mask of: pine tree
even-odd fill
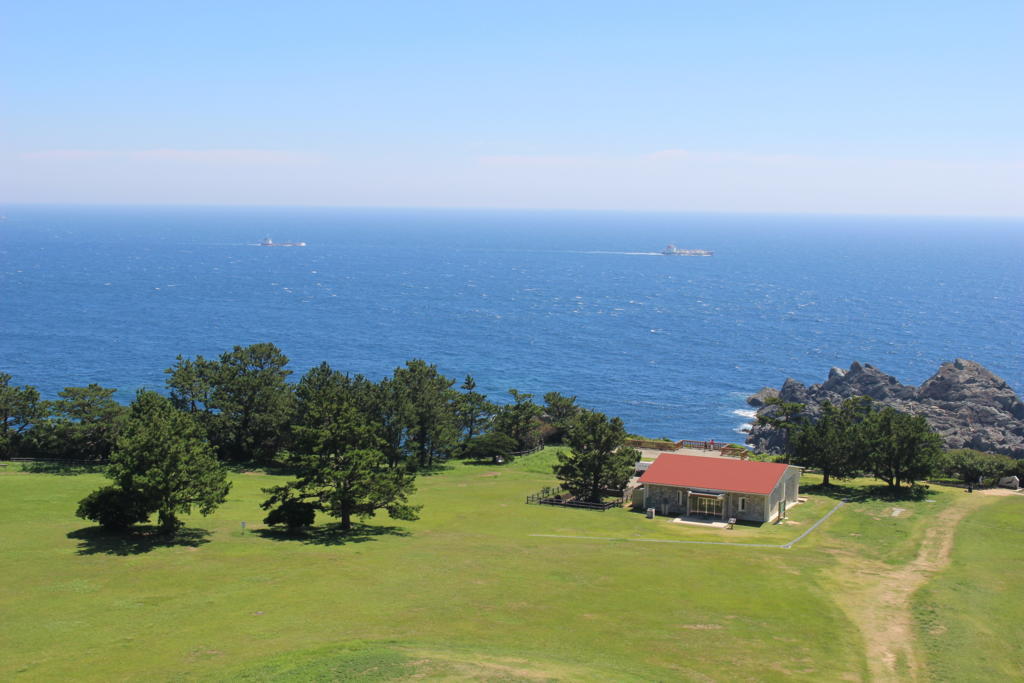
[[[191,415],[175,408],[171,401],[151,391],[140,391],[130,407],[130,413],[110,459],[106,474],[115,484],[108,488],[109,495],[91,498],[94,505],[122,505],[128,519],[157,512],[161,532],[173,532],[182,525],[177,515],[190,513],[195,506],[202,515],[208,515],[225,501],[230,487],[225,470],[218,463],[203,431]],[[103,522],[101,510],[87,506],[88,497],[79,508],[79,516]]]
[[[566,438],[571,450],[568,454],[561,450],[558,455],[558,462],[554,467],[554,473],[570,493],[587,501],[600,502],[604,490],[619,490],[624,487],[640,457],[639,450],[623,446],[628,435],[621,419],[616,417],[610,420],[600,412],[582,411],[569,427]]]

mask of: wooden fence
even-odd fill
[[[638,439],[628,439],[623,443],[628,447],[670,451],[682,448],[686,448],[708,450],[723,450],[731,445],[725,442],[718,442],[711,440],[697,440],[685,439],[677,441],[644,440]]]
[[[585,501],[577,500],[570,494],[557,488],[546,487],[540,491],[526,497],[526,504],[550,505],[562,507],[587,509],[604,511],[621,505],[616,501],[596,503]]]
[[[10,458],[9,462],[30,464],[37,463],[65,465],[78,466],[105,466],[109,462],[105,460],[82,460],[64,459],[42,458]]]
[[[656,450],[675,450],[676,446],[675,442],[669,441],[654,440],[628,439],[623,444],[628,447]]]
[[[534,448],[516,452],[512,452],[507,455],[513,457],[517,457],[534,453],[544,449],[545,447],[544,443],[539,445],[534,447]]]

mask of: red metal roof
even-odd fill
[[[787,464],[739,460],[730,458],[661,453],[640,478],[639,482],[683,487],[768,495],[788,468]]]

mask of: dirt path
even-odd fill
[[[860,629],[864,641],[872,681],[916,681],[922,679],[923,667],[917,658],[910,605],[910,597],[934,573],[948,564],[957,525],[974,507],[966,504],[956,504],[937,515],[925,533],[917,556],[908,564],[896,567],[850,555],[841,555],[836,578],[843,590],[839,599],[841,607]]]

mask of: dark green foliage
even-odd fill
[[[174,532],[181,524],[176,515],[190,513],[195,506],[202,515],[208,515],[224,501],[230,488],[225,471],[218,463],[202,430],[190,414],[179,410],[167,399],[151,391],[140,391],[130,408],[130,413],[110,459],[106,474],[114,483],[126,499],[115,499],[112,493],[102,494],[101,500],[108,502],[118,500],[130,518],[135,512],[158,513],[160,529],[165,532]]]
[[[966,484],[989,480],[996,480],[1003,476],[1008,476],[1013,473],[1017,465],[1017,461],[1010,457],[1005,455],[982,452],[972,449],[956,449],[946,453],[942,461],[943,465],[942,469],[948,474],[955,475]]]
[[[353,385],[352,381],[323,364],[303,377],[296,392],[298,424],[294,425],[296,450],[285,459],[296,470],[297,478],[282,485],[264,490],[270,495],[261,507],[273,511],[267,517],[286,524],[294,512],[310,508],[341,519],[341,529],[350,530],[352,516],[370,517],[383,508],[393,519],[416,520],[418,508],[408,504],[408,497],[414,490],[414,476],[400,463],[390,463],[382,449],[381,425],[369,415],[361,394],[366,390]]]
[[[901,413],[887,406],[879,411],[870,413],[861,424],[867,456],[866,467],[875,477],[885,482],[892,488],[898,488],[903,483],[913,484],[929,477],[940,459],[942,442],[940,436],[933,432],[923,416]]]
[[[806,407],[803,403],[785,402],[775,396],[765,400],[765,405],[771,407],[756,418],[756,424],[770,426],[781,431],[786,445],[785,449],[787,454],[791,454],[792,445],[790,439],[793,430],[798,428],[806,422],[803,413]]]
[[[507,435],[516,441],[517,450],[526,450],[536,447],[540,442],[540,419],[543,413],[543,409],[532,401],[533,395],[510,389],[509,393],[513,399],[513,403],[501,407],[494,419],[492,429],[497,432]]]
[[[271,343],[260,343],[245,347],[237,346],[214,361],[199,356],[194,360],[178,357],[176,366],[165,371],[169,375],[166,382],[173,402],[179,408],[195,413],[221,457],[231,461],[272,461],[284,441],[293,406],[291,388],[285,381],[292,371],[285,369],[288,359]]]
[[[469,442],[481,433],[485,431],[497,410],[497,406],[487,400],[485,395],[475,391],[476,385],[475,381],[471,375],[467,375],[461,387],[465,392],[458,395],[455,405],[456,419],[456,426],[461,431],[463,443]]]
[[[604,490],[621,490],[627,482],[640,456],[639,450],[622,446],[628,435],[620,418],[609,419],[605,414],[582,410],[569,427],[566,436],[566,441],[571,449],[570,453],[560,452],[553,471],[570,493],[586,501],[599,502]]]
[[[313,503],[291,498],[283,498],[269,513],[264,519],[264,523],[271,526],[283,524],[290,530],[296,530],[300,528],[312,526],[315,520],[317,506]]]
[[[123,530],[147,520],[153,511],[148,507],[147,502],[139,497],[116,486],[106,486],[91,493],[80,501],[76,514],[78,517],[96,522],[107,529],[116,530]]]
[[[411,401],[408,395],[408,387],[390,378],[385,378],[373,386],[371,412],[374,421],[379,425],[380,447],[390,466],[395,467],[403,464],[407,459],[406,449],[408,426],[411,420]]]
[[[568,397],[562,395],[558,392],[548,392],[544,394],[545,407],[545,411],[549,418],[557,424],[567,424],[576,416],[580,413],[581,409],[576,403],[576,396]]]
[[[109,457],[123,423],[127,409],[112,398],[116,389],[102,387],[96,384],[91,384],[85,387],[68,387],[59,393],[59,400],[47,402],[50,414],[32,430],[33,447],[39,452],[50,457],[101,461]]]
[[[444,458],[452,454],[458,442],[455,407],[458,394],[452,387],[455,381],[439,373],[436,366],[419,359],[407,361],[405,368],[397,368],[393,374],[393,380],[406,402],[404,414],[407,420],[405,448],[416,467],[430,467],[436,458]]]
[[[815,422],[810,422],[791,428],[789,443],[792,462],[798,465],[820,469],[823,474],[823,485],[828,486],[832,476],[842,479],[855,476],[865,467],[866,445],[861,424],[871,412],[871,400],[865,396],[845,400],[839,407],[828,402],[822,403],[822,413]]]
[[[46,417],[48,409],[45,402],[41,401],[38,390],[31,386],[10,386],[11,375],[0,372],[0,457],[7,458],[14,457],[21,453],[20,449],[30,429]]]
[[[561,441],[573,419],[578,415],[581,409],[576,403],[576,396],[566,397],[557,392],[547,392],[544,396],[544,414],[553,428],[550,439],[556,442]]]
[[[517,444],[513,438],[500,432],[490,432],[483,435],[472,438],[466,444],[462,454],[462,458],[481,461],[487,460],[497,463],[500,459],[508,463],[514,458],[511,454],[515,451]]]

